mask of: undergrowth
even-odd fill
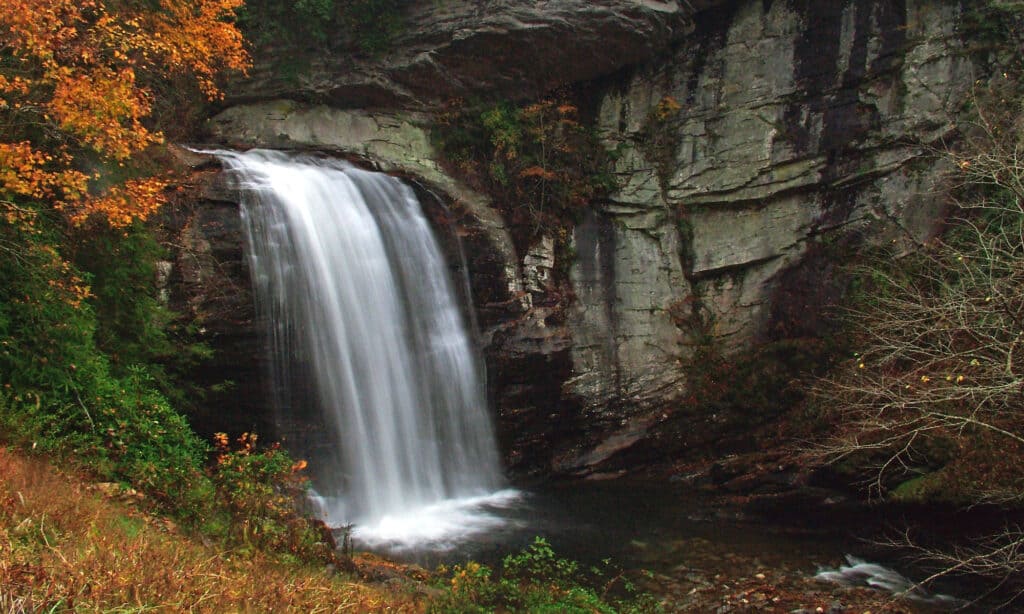
[[[601,567],[581,568],[577,562],[557,556],[547,541],[539,537],[520,553],[506,556],[497,570],[473,561],[444,571],[444,593],[432,602],[428,611],[436,613],[481,613],[499,611],[541,613],[654,613],[663,611],[659,602],[650,594],[639,592],[631,581],[620,571],[613,569],[606,560]]]
[[[496,570],[473,561],[431,575],[419,568],[399,565],[368,555],[356,555],[354,565],[344,570],[247,551],[244,546],[227,547],[219,543],[201,543],[171,521],[149,514],[135,492],[108,488],[59,473],[44,462],[0,445],[0,565],[0,613],[49,611],[282,612],[407,612],[656,613],[663,609],[652,596],[638,591],[624,573],[606,562],[590,568],[557,556],[549,544],[540,537],[520,553],[507,556]],[[249,505],[250,491],[220,493],[235,498],[229,505]],[[243,462],[263,462],[258,454],[249,453]],[[388,577],[387,583],[375,584],[365,578]]]
[[[94,488],[56,473],[38,459],[26,458],[0,446],[0,554],[0,612],[118,611],[211,612],[302,612],[377,611],[414,612],[422,609],[408,593],[391,588],[386,591],[355,582],[351,578],[326,574],[322,568],[296,564],[284,565],[277,560],[189,540],[174,524],[144,513],[137,506],[106,499]]]
[[[76,240],[41,208],[30,213],[30,205],[10,206],[10,210],[26,214],[0,217],[0,347],[0,440],[54,456],[91,474],[97,480],[123,484],[144,493],[148,506],[230,545],[278,552],[282,555],[322,560],[330,557],[329,539],[299,515],[293,503],[303,488],[301,468],[281,449],[257,450],[251,435],[232,452],[221,441],[216,464],[207,464],[213,449],[196,435],[170,399],[182,397],[180,383],[174,376],[174,356],[201,352],[167,335],[170,313],[156,299],[151,274],[153,243],[142,226],[119,232],[93,230],[95,241],[81,241],[75,254]],[[246,493],[244,505],[234,493]]]

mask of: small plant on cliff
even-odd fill
[[[517,105],[507,102],[485,105],[465,105],[456,100],[446,112],[439,115],[434,135],[445,158],[458,174],[466,178],[476,187],[491,194],[516,228],[525,229],[517,239],[525,244],[543,229],[558,228],[573,220],[588,203],[602,196],[615,186],[610,171],[610,159],[594,133],[581,121],[579,108],[564,94],[554,94],[531,104]]]
[[[673,97],[667,94],[649,111],[639,136],[639,144],[657,167],[658,177],[663,189],[666,189],[674,169],[676,153],[681,137],[681,129],[676,124],[683,106]]]

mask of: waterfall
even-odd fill
[[[316,498],[329,525],[356,524],[357,537],[373,540],[433,539],[496,521],[478,508],[515,496],[503,490],[500,465],[488,412],[481,363],[457,301],[447,265],[413,191],[396,178],[355,168],[344,161],[253,149],[246,153],[215,151],[238,184],[258,313],[268,324],[274,389],[273,402],[285,412],[304,391],[291,390],[297,369],[307,373],[313,394],[305,395],[321,414],[326,451],[311,451]],[[459,513],[475,509],[468,519]]]

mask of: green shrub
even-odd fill
[[[644,593],[638,594],[632,583],[625,579],[621,572],[609,573],[607,562],[604,570],[594,567],[583,571],[575,561],[558,557],[545,539],[537,537],[532,544],[519,553],[505,557],[498,571],[476,562],[455,566],[446,576],[445,593],[432,602],[428,612],[491,612],[495,611],[569,613],[661,612],[662,608],[652,596]]]
[[[217,457],[211,473],[216,492],[217,509],[228,514],[223,525],[228,541],[242,548],[286,553],[302,560],[333,560],[334,544],[329,532],[324,526],[300,514],[295,504],[306,494],[308,482],[301,472],[307,466],[305,461],[293,461],[286,451],[275,445],[258,450],[256,434],[245,433],[239,437],[233,451],[225,433],[218,433],[215,437]]]
[[[167,509],[178,509],[194,481],[202,479],[202,465],[206,449],[181,415],[174,411],[156,386],[148,368],[142,364],[126,365],[116,371],[98,341],[102,327],[97,319],[87,276],[63,258],[58,248],[60,236],[40,212],[29,226],[12,222],[0,223],[0,241],[17,252],[15,257],[0,259],[0,376],[5,391],[2,421],[7,438],[28,441],[38,449],[69,452],[84,462],[103,479],[129,482],[150,494]],[[107,347],[119,348],[115,334],[108,334]],[[127,286],[124,293],[130,298],[133,289]]]

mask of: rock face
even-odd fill
[[[389,172],[407,175],[449,201],[451,221],[461,228],[504,446],[513,466],[524,472],[586,474],[614,465],[614,458],[648,439],[677,412],[687,389],[686,365],[696,342],[712,344],[727,355],[765,341],[813,333],[825,316],[820,309],[828,271],[857,245],[886,243],[909,247],[929,237],[943,214],[942,165],[925,154],[953,134],[971,76],[957,33],[960,5],[946,0],[873,1],[739,0],[728,2],[467,2],[419,3],[395,51],[375,61],[326,58],[310,69],[316,76],[296,88],[263,74],[235,92],[236,104],[213,120],[215,138],[236,145],[315,148],[357,156]],[[595,203],[571,233],[571,250],[559,250],[555,236],[543,235],[522,254],[517,253],[505,223],[484,197],[445,174],[427,136],[431,115],[405,110],[340,109],[359,105],[424,107],[452,95],[537,92],[557,83],[592,80],[597,130],[614,157],[619,187],[606,202]],[[683,447],[715,440],[717,416],[688,416],[692,426]],[[329,102],[320,104],[267,99],[281,97]],[[555,62],[548,56],[556,49],[566,53]]]
[[[812,333],[825,316],[818,292],[826,280],[799,271],[820,269],[821,254],[840,260],[859,242],[912,245],[930,237],[947,204],[942,194],[942,166],[923,154],[956,131],[956,115],[972,77],[955,32],[959,10],[954,2],[851,2],[741,2],[699,14],[694,34],[666,60],[637,68],[624,82],[611,87],[601,101],[598,124],[609,148],[620,152],[615,168],[622,187],[575,230],[576,259],[571,272],[577,296],[571,327],[574,373],[566,387],[585,400],[593,422],[623,425],[609,430],[612,439],[637,430],[637,420],[655,422],[677,410],[687,374],[677,366],[694,342],[706,339],[727,355],[774,338]],[[687,416],[696,446],[716,430],[710,417]],[[594,454],[586,450],[574,464],[582,469],[594,464]]]
[[[232,193],[224,185],[218,170],[200,158],[176,149],[180,162],[179,175],[191,174],[192,180],[185,195],[164,209],[159,229],[172,257],[158,266],[161,297],[177,312],[187,317],[195,325],[197,338],[213,349],[213,356],[189,378],[209,392],[198,404],[199,412],[190,416],[193,426],[201,433],[227,432],[236,435],[242,432],[270,433],[274,426],[274,420],[265,403],[268,393],[265,387],[266,354],[260,344],[247,263],[243,251],[243,232],[237,204]]]
[[[939,192],[941,175],[934,163],[910,164],[956,130],[955,116],[971,78],[955,32],[958,10],[953,3],[852,1],[843,3],[783,2],[748,2],[701,15],[696,35],[670,62],[637,70],[626,87],[605,97],[600,123],[610,143],[627,148],[617,167],[625,186],[614,200],[647,209],[675,211],[684,231],[686,275],[708,314],[714,335],[737,347],[766,334],[769,323],[771,288],[779,273],[798,262],[810,243],[838,230],[858,230],[873,240],[921,240],[931,232],[944,204]]]
[[[259,59],[250,79],[233,88],[232,99],[241,102],[281,97],[328,104],[338,108],[425,107],[450,99],[486,93],[520,98],[536,96],[562,84],[590,80],[651,58],[685,36],[692,27],[691,16],[699,9],[722,0],[566,0],[537,2],[522,0],[445,0],[441,2],[416,1],[406,3],[400,18],[405,25],[381,56],[369,58],[344,53],[326,54],[314,49],[296,58],[294,49]],[[288,70],[282,70],[281,57],[287,57]],[[334,40],[333,48],[344,47],[344,41]]]

